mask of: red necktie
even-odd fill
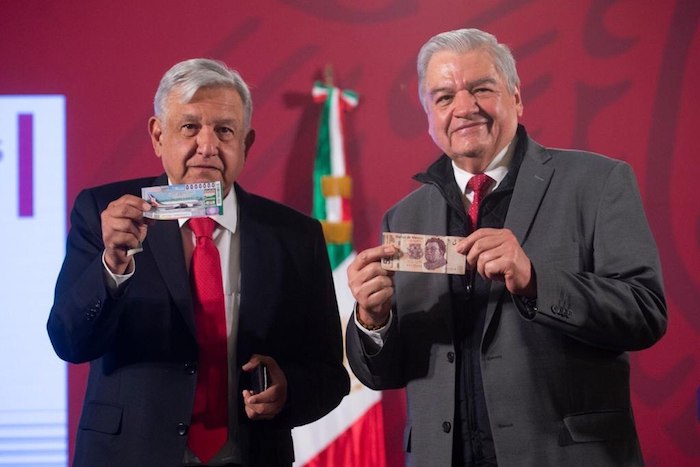
[[[199,356],[197,381],[191,426],[189,430],[188,445],[201,462],[206,463],[222,448],[228,438],[228,373],[226,321],[220,257],[212,236],[216,224],[211,218],[192,218],[188,224],[196,236],[196,243],[192,256],[190,272]]]
[[[471,205],[468,212],[471,222],[471,229],[472,233],[476,229],[480,203],[486,195],[490,186],[494,180],[486,174],[481,173],[475,175],[468,180],[467,187],[473,191],[473,197]]]

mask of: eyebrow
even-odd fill
[[[225,125],[234,126],[238,123],[236,119],[223,118],[225,119],[218,119],[213,121],[214,125]],[[180,116],[180,121],[192,121],[201,122],[201,116],[193,114],[184,114]]]
[[[438,94],[445,92],[449,92],[453,91],[453,87],[451,86],[444,86],[435,88],[429,90],[428,93],[431,97],[433,97]]]
[[[198,116],[193,114],[183,114],[178,118],[181,120],[191,121],[193,120],[197,121],[201,120],[201,117]]]
[[[495,78],[491,77],[483,77],[467,83],[467,88],[470,89],[482,85],[487,84],[491,84],[495,85],[499,83]],[[454,88],[453,86],[441,86],[429,90],[428,94],[432,97],[443,92],[453,92]]]
[[[495,78],[491,77],[484,77],[468,83],[469,87],[473,88],[474,87],[485,84],[491,84],[495,85],[499,83],[498,82]]]
[[[218,126],[218,125],[235,126],[239,123],[238,120],[234,119],[220,119],[218,120],[214,120],[214,124]]]

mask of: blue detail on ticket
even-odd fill
[[[183,218],[203,217],[223,214],[223,198],[220,181],[207,182],[150,187],[142,188],[142,198],[152,206],[151,210],[144,213],[144,217],[159,220],[167,220]]]

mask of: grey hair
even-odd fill
[[[230,87],[237,91],[242,101],[244,108],[244,126],[249,129],[252,115],[252,98],[249,88],[238,72],[229,68],[223,62],[215,60],[202,58],[196,58],[179,62],[167,71],[162,78],[154,98],[154,111],[156,116],[162,119],[165,115],[166,101],[175,88],[180,93],[183,104],[189,102],[200,88],[209,87]]]
[[[420,50],[417,60],[418,86],[419,99],[425,111],[427,110],[424,93],[424,88],[427,68],[430,60],[435,53],[442,51],[449,51],[461,54],[480,49],[486,51],[491,57],[497,71],[505,81],[508,90],[512,95],[521,83],[518,76],[515,61],[510,49],[504,44],[499,43],[494,35],[474,28],[466,28],[444,32],[434,36],[425,43]]]

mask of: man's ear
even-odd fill
[[[247,160],[248,153],[253,144],[255,140],[255,130],[251,128],[246,135],[244,144],[245,146],[244,151],[245,157]]]
[[[518,88],[516,88],[515,92],[513,97],[514,97],[516,107],[517,115],[519,118],[523,116],[524,108],[523,102],[522,101],[522,97]]]
[[[162,129],[160,120],[154,116],[149,119],[148,124],[148,129],[153,147],[156,156],[160,158],[162,155],[162,145],[161,143]]]

